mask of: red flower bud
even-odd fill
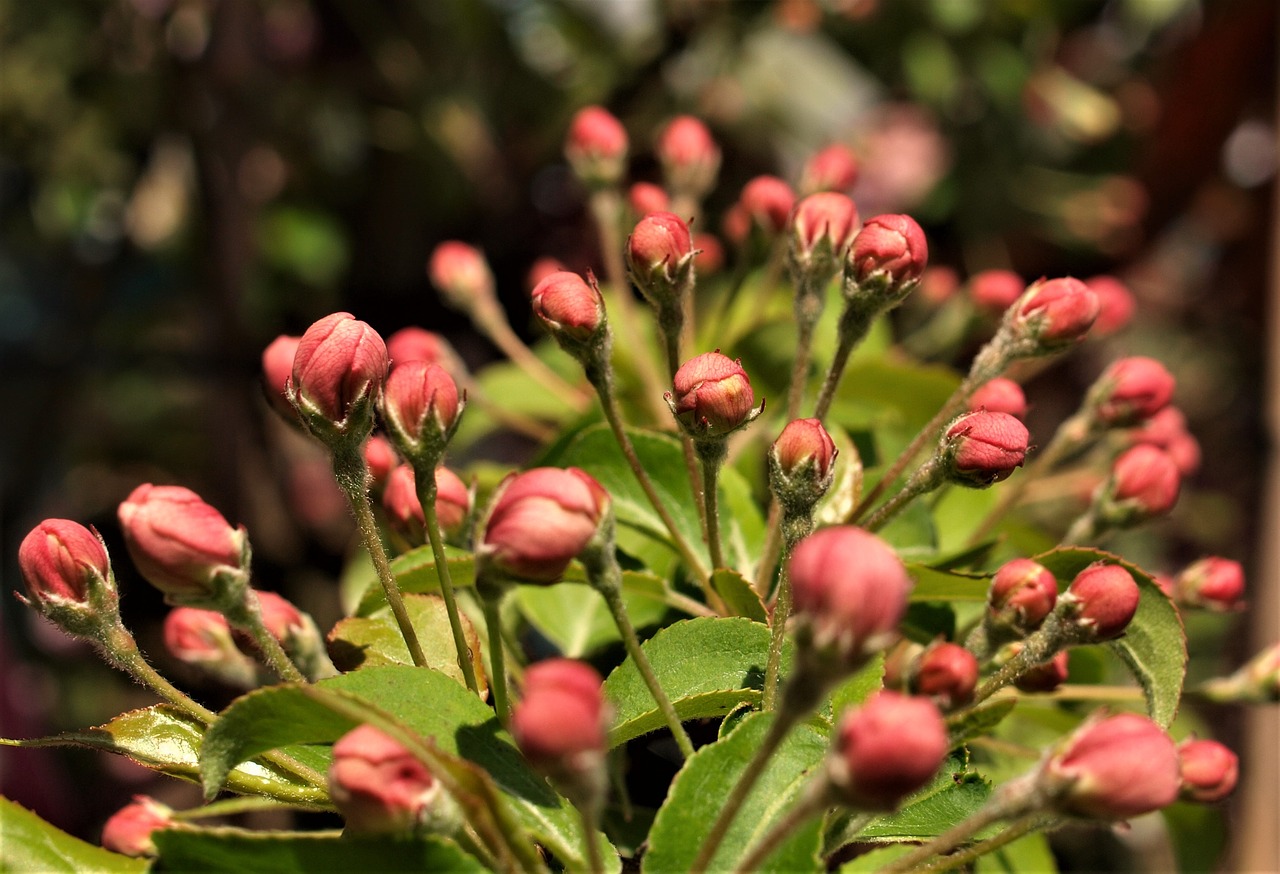
[[[442,789],[427,768],[399,743],[381,731],[369,725],[361,725],[345,735],[333,745],[333,760],[329,772],[329,793],[345,820],[348,831],[355,833],[383,833],[409,830],[427,819],[433,807],[442,801]]]
[[[1215,556],[1203,558],[1186,568],[1176,579],[1172,596],[1177,603],[1184,606],[1204,608],[1217,611],[1231,611],[1241,608],[1245,585],[1243,569],[1239,562]]]
[[[1019,675],[1014,682],[1015,687],[1021,691],[1029,693],[1046,693],[1054,691],[1067,680],[1069,672],[1069,656],[1067,651],[1063,650],[1054,655],[1049,661],[1033,666]]]
[[[370,473],[373,488],[378,489],[384,488],[391,471],[398,463],[398,456],[388,440],[381,435],[373,435],[365,442],[363,454]]]
[[[674,413],[682,423],[696,431],[706,431],[712,434],[724,434],[734,430],[748,421],[754,405],[754,397],[749,378],[739,361],[730,359],[717,351],[700,355],[684,363],[674,375]]]
[[[610,715],[602,691],[602,679],[596,671],[585,663],[566,659],[551,659],[534,664],[526,671],[524,697],[513,711],[511,729],[520,750],[534,768],[561,783],[580,784],[600,775],[607,749],[606,724]]]
[[[760,175],[747,182],[741,193],[739,201],[754,224],[759,227],[769,236],[774,236],[785,229],[795,203],[795,194],[787,183],[777,177],[766,175]]]
[[[1131,448],[1122,454],[1113,465],[1111,477],[1114,489],[1113,498],[1116,503],[1124,505],[1139,518],[1147,518],[1164,514],[1170,511],[1176,502],[1179,494],[1181,477],[1176,464],[1168,453],[1154,446],[1143,444]]]
[[[1189,739],[1177,746],[1181,783],[1180,796],[1185,800],[1203,803],[1210,803],[1221,801],[1233,792],[1238,780],[1238,758],[1235,753],[1222,744],[1212,740]]]
[[[1055,576],[1041,565],[1029,559],[1019,558],[1005,563],[994,575],[988,596],[988,616],[992,621],[1025,634],[1039,627],[1056,605],[1058,591]]]
[[[175,603],[204,600],[214,594],[213,579],[222,573],[245,573],[246,533],[243,528],[233,529],[221,514],[192,491],[184,487],[144,484],[137,487],[117,511],[129,553],[142,576]]]
[[[751,218],[742,203],[736,202],[726,209],[722,217],[722,231],[725,238],[735,246],[740,247],[747,243],[751,228]]]
[[[1023,464],[1028,447],[1029,434],[1025,426],[1012,415],[995,412],[977,412],[963,415],[954,421],[947,429],[942,440],[942,453],[948,464],[947,474],[954,482],[975,487],[985,487],[1009,477],[1015,469]]]
[[[976,658],[968,649],[953,643],[941,642],[928,646],[915,663],[910,682],[910,691],[914,694],[930,698],[943,710],[950,710],[968,703],[973,698],[979,674],[979,666]]]
[[[694,265],[698,274],[702,276],[709,276],[719,272],[723,267],[725,258],[724,249],[719,239],[710,233],[696,233],[691,236],[694,248]]]
[[[296,606],[282,596],[270,591],[255,590],[264,623],[269,632],[281,643],[285,643],[288,639],[306,631],[307,627],[303,615]]]
[[[400,365],[392,370],[385,387],[382,400],[383,417],[390,432],[405,451],[409,445],[424,444],[438,450],[450,436],[459,412],[459,394],[453,378],[439,365],[417,361]]]
[[[628,148],[628,138],[625,130],[617,118],[600,106],[589,106],[577,111],[571,123],[564,147],[566,158],[580,179],[589,184],[613,184],[619,181],[624,174]]]
[[[567,271],[567,269],[563,263],[554,257],[544,256],[535,260],[526,273],[526,288],[532,294],[533,289],[544,279],[554,273]]]
[[[926,785],[941,768],[949,746],[945,724],[935,705],[928,700],[883,691],[843,716],[839,725],[834,754],[828,761],[828,776],[845,803],[862,810],[894,810],[904,798]]]
[[[862,285],[880,277],[893,289],[904,291],[915,285],[923,274],[928,258],[927,242],[922,229],[910,216],[888,213],[868,219],[854,239],[849,256],[847,274]]]
[[[670,121],[659,135],[656,147],[656,152],[669,188],[676,192],[693,197],[698,197],[710,190],[714,185],[721,161],[721,152],[705,125],[699,120],[691,116],[678,116]]]
[[[579,342],[589,341],[600,330],[605,320],[605,308],[603,299],[597,287],[583,280],[578,274],[569,272],[555,272],[542,279],[533,290],[531,296],[533,312],[555,338]]]
[[[156,855],[157,850],[151,836],[154,831],[168,828],[174,824],[171,808],[146,795],[135,795],[134,800],[111,816],[103,826],[102,846],[114,852],[135,857]]]
[[[821,647],[834,646],[852,662],[857,663],[870,654],[881,650],[893,640],[905,610],[912,583],[901,561],[893,550],[872,534],[853,526],[836,526],[819,530],[797,543],[789,563],[789,575],[793,590],[795,612],[812,625],[815,644]]]
[[[1090,394],[1098,420],[1110,426],[1129,425],[1149,418],[1165,408],[1171,400],[1175,385],[1175,379],[1160,362],[1150,358],[1136,356],[1118,360],[1110,365],[1099,378]]]
[[[1192,476],[1200,467],[1201,453],[1198,441],[1188,432],[1185,416],[1177,407],[1167,406],[1141,424],[1140,428],[1130,433],[1130,439],[1135,443],[1148,443],[1165,450],[1173,459],[1180,473],[1184,476]]]
[[[383,498],[383,505],[392,526],[413,544],[426,543],[425,516],[417,495],[415,473],[409,465],[401,465],[391,472]],[[461,531],[470,513],[470,493],[466,485],[456,474],[444,467],[437,467],[435,471],[436,491],[435,510],[440,527],[446,537],[452,537]]]
[[[280,335],[263,350],[261,362],[267,399],[273,407],[290,421],[296,421],[296,412],[288,398],[287,388],[292,372],[294,359],[301,338],[289,335]]]
[[[841,144],[832,144],[818,151],[809,158],[802,173],[800,186],[801,192],[810,193],[825,191],[833,191],[847,194],[853,187],[857,179],[859,168],[857,158],[852,150]]]
[[[796,205],[792,218],[792,246],[797,258],[812,259],[819,251],[834,261],[833,266],[843,260],[853,240],[858,224],[858,213],[854,202],[846,195],[830,192],[824,192],[807,196]]]
[[[1140,589],[1128,571],[1118,565],[1095,563],[1079,573],[1060,600],[1069,603],[1076,622],[1091,631],[1092,638],[1099,641],[1112,639],[1121,635],[1136,613],[1140,597]]]
[[[1011,271],[999,269],[980,271],[968,280],[968,290],[971,298],[977,307],[987,312],[998,315],[1002,313],[1015,303],[1028,287],[1022,277]]]
[[[920,287],[916,294],[916,298],[923,301],[927,304],[935,306],[943,303],[951,298],[959,288],[959,279],[955,270],[949,266],[941,265],[927,267],[921,277]]]
[[[837,452],[834,442],[819,420],[812,418],[794,420],[787,424],[771,448],[782,472],[790,476],[795,475],[802,466],[812,464],[816,477],[822,481],[831,476]]]
[[[437,364],[454,374],[459,360],[456,352],[444,337],[436,333],[414,326],[408,326],[393,333],[387,338],[386,343],[391,366],[397,366],[415,361]]]
[[[221,661],[238,652],[232,637],[232,631],[225,617],[217,611],[188,607],[176,607],[169,612],[164,621],[163,632],[166,649],[179,661],[189,664],[201,664]]]
[[[1177,753],[1173,742],[1159,726],[1145,717],[1126,713],[1084,723],[1046,763],[1042,775],[1056,795],[1058,808],[1067,814],[1109,820],[1124,819],[1163,808],[1177,799],[1180,785]]]
[[[630,188],[628,194],[628,201],[633,214],[638,218],[642,218],[652,213],[661,212],[668,212],[670,208],[670,199],[667,193],[661,186],[647,182],[636,182]]]
[[[693,247],[688,225],[681,219],[671,212],[656,212],[647,215],[637,223],[627,242],[627,255],[633,272],[642,291],[647,291],[647,286],[653,282],[653,277],[660,277],[668,282],[673,282],[681,268],[691,260]]]
[[[432,282],[450,305],[465,312],[470,312],[478,303],[491,301],[495,294],[494,278],[487,263],[478,249],[458,241],[446,241],[438,245],[431,255],[428,265],[428,274]]]
[[[995,413],[1003,413],[1022,419],[1026,414],[1028,408],[1023,389],[1015,381],[1002,377],[996,377],[983,385],[969,398],[968,409],[972,412],[985,411]]]
[[[485,527],[482,551],[501,573],[518,580],[536,583],[552,583],[560,577],[571,560],[581,552],[596,532],[608,507],[609,495],[594,478],[578,468],[559,469],[546,467],[507,476],[495,493]]]
[[[30,599],[43,612],[44,606],[67,603],[86,605],[90,602],[90,585],[110,585],[112,579],[108,556],[101,540],[89,529],[73,521],[62,519],[46,519],[26,535],[19,548],[18,561]]]
[[[1130,323],[1138,304],[1131,291],[1115,277],[1103,275],[1094,277],[1085,281],[1086,285],[1097,295],[1100,306],[1099,314],[1092,329],[1093,334],[1097,336],[1107,336],[1119,332]]]
[[[1034,283],[1017,302],[1016,320],[1029,327],[1035,337],[1049,349],[1070,344],[1084,337],[1097,318],[1100,308],[1097,296],[1083,283],[1073,278],[1060,278]]]
[[[293,362],[292,385],[304,412],[311,411],[338,427],[345,424],[354,407],[368,398],[376,398],[386,377],[388,366],[387,349],[381,337],[365,322],[357,320],[349,313],[341,312],[329,315],[311,325],[301,339]]]

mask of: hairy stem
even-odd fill
[[[501,724],[505,727],[510,726],[510,708],[505,669],[505,662],[501,629],[500,608],[501,594],[482,595],[483,612],[488,632],[491,668],[490,673],[490,686],[493,692],[495,710]]]

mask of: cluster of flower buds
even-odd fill
[[[690,228],[683,219],[671,212],[652,212],[640,219],[627,240],[626,258],[633,283],[655,310],[664,331],[679,331],[679,324],[671,321],[679,318],[683,300],[693,291],[695,255]]]
[[[322,318],[310,326],[300,340],[293,361],[288,393],[290,400],[306,428],[329,448],[362,444],[373,428],[375,405],[387,376],[389,361],[386,345],[378,333],[366,323],[345,312],[338,312]]]
[[[841,718],[832,754],[827,759],[825,774],[834,795],[843,803],[860,810],[885,811],[895,810],[902,800],[927,784],[938,771],[946,757],[949,746],[945,724],[936,706],[927,699],[901,695],[890,691],[882,691]]]
[[[906,688],[913,694],[931,699],[944,712],[966,705],[973,699],[979,676],[979,665],[976,657],[970,650],[956,644],[943,641],[935,641],[924,649],[909,665],[906,675]]]
[[[763,406],[753,409],[755,399],[749,378],[739,361],[723,356],[718,350],[697,356],[684,363],[673,376],[674,393],[665,397],[680,426],[696,440],[721,438],[753,421],[763,410]]]
[[[1005,563],[995,574],[988,592],[987,608],[982,622],[988,645],[997,645],[1022,638],[1038,629],[1056,606],[1058,593],[1057,582],[1053,574],[1037,562],[1021,557]]]
[[[47,519],[30,531],[19,546],[18,559],[28,596],[21,599],[68,633],[82,637],[95,637],[111,617],[118,617],[118,596],[106,548],[95,532],[71,520]]]
[[[383,505],[392,528],[412,545],[420,545],[427,542],[425,515],[417,493],[415,473],[409,465],[401,465],[391,472],[383,497]],[[435,472],[436,497],[435,506],[437,521],[446,539],[457,539],[465,531],[471,508],[471,493],[467,486],[455,473],[444,467],[436,467]]]
[[[1129,439],[1135,444],[1151,444],[1166,451],[1174,461],[1176,466],[1183,477],[1191,476],[1200,468],[1201,452],[1198,441],[1188,430],[1185,415],[1175,406],[1167,406],[1129,433]]]
[[[251,688],[257,683],[258,673],[255,663],[237,647],[231,628],[226,618],[219,612],[191,607],[174,607],[164,619],[163,632],[166,649],[177,660],[218,681],[234,688],[245,689]]]
[[[1197,561],[1182,571],[1174,581],[1171,595],[1174,601],[1181,606],[1224,612],[1242,609],[1245,581],[1243,569],[1239,562],[1224,558],[1212,556]]]
[[[928,261],[928,246],[923,230],[909,215],[887,214],[868,219],[854,238],[846,267],[846,296],[865,295],[890,303],[899,302],[918,285]]]
[[[619,183],[625,175],[629,142],[627,134],[620,121],[601,106],[588,106],[578,111],[571,122],[564,146],[565,156],[578,179],[590,188],[612,186]]]
[[[354,834],[407,832],[412,830],[449,833],[455,830],[459,820],[456,806],[427,768],[401,744],[380,730],[366,724],[353,729],[334,744],[329,776],[329,794],[345,820],[347,831]]]
[[[1046,354],[1068,348],[1083,339],[1097,318],[1100,307],[1097,295],[1079,280],[1069,277],[1038,281],[1029,286],[1005,312],[1000,329],[993,343],[1007,346],[1001,356],[1010,359]]]
[[[607,787],[605,760],[607,749],[607,725],[611,718],[611,710],[603,697],[601,676],[586,663],[565,659],[552,659],[532,665],[525,673],[523,698],[513,711],[511,729],[520,750],[533,767],[548,778],[571,799],[584,806],[599,804]]]
[[[1094,499],[1093,513],[1104,526],[1115,528],[1128,527],[1170,512],[1175,504],[1180,493],[1181,475],[1176,464],[1168,453],[1150,444],[1140,444],[1127,450],[1118,457],[1113,465],[1110,477],[1100,488]]]
[[[101,840],[103,847],[114,852],[133,857],[155,856],[158,852],[153,839],[153,832],[173,827],[174,822],[172,809],[153,798],[143,795],[136,795],[131,803],[122,808],[110,817],[104,825]]]

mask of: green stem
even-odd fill
[[[1021,799],[1003,799],[997,797],[975,813],[952,828],[911,852],[895,860],[879,870],[878,874],[918,874],[922,871],[938,871],[953,867],[950,863],[951,857],[940,861],[948,863],[942,867],[923,867],[921,863],[950,852],[987,827],[1003,819],[1020,816],[1031,819],[1039,819],[1038,814],[1027,812],[1029,805]],[[1013,828],[1021,827],[1024,820],[1020,818]],[[1021,837],[1024,832],[1015,836]]]
[[[479,688],[454,591],[435,505],[437,494],[434,470],[415,463],[415,479],[419,501],[423,510],[427,533],[431,546],[442,598],[445,605],[455,647],[458,664],[468,689],[477,694]]]
[[[727,447],[725,438],[724,437],[696,441],[695,446],[702,467],[702,483],[706,522],[707,543],[713,570],[727,567],[724,560],[721,541],[718,514],[718,493],[717,484],[719,470],[727,455]]]
[[[357,446],[349,446],[333,454],[334,477],[346,495],[363,542],[373,563],[386,598],[415,666],[424,667],[427,663],[390,566],[374,517],[367,488],[369,474],[362,450]]]
[[[488,632],[491,668],[490,686],[493,692],[495,709],[501,724],[506,728],[510,723],[510,706],[506,678],[501,627],[500,610],[501,594],[482,596],[483,612]]]
[[[247,812],[253,812],[265,810],[299,810],[308,811],[312,809],[305,806],[282,802],[269,798],[257,796],[242,796],[214,802],[198,807],[174,812],[171,817],[178,821],[196,820],[220,816],[229,816]]]
[[[707,518],[694,441],[682,429],[680,435],[682,452],[699,516],[702,536],[706,540],[707,532]],[[674,381],[674,377],[681,364],[677,339],[664,334],[663,334],[670,380]]]
[[[764,601],[768,598],[775,569],[778,565],[782,543],[781,521],[782,517],[782,507],[776,496],[772,494],[766,524],[766,539],[761,550],[761,556],[753,586],[760,598]]]
[[[881,307],[869,301],[854,299],[847,302],[839,320],[837,348],[819,393],[813,417],[821,420],[825,418],[833,401],[851,353],[867,334],[872,324],[881,311]]]
[[[593,874],[604,874],[604,862],[596,835],[598,815],[597,806],[591,805],[581,805],[576,808],[578,812],[587,853],[588,870]]]
[[[936,460],[931,460],[916,471],[899,492],[883,505],[865,522],[863,528],[874,533],[885,525],[914,499],[936,488],[941,484],[940,467]]]
[[[791,584],[784,557],[784,563],[780,574],[776,600],[771,618],[771,633],[762,699],[762,710],[767,712],[775,708],[780,670],[781,656],[785,635],[785,628],[791,612],[792,600]]]
[[[824,773],[815,778],[785,816],[774,824],[764,836],[737,865],[734,870],[738,874],[744,874],[763,869],[764,862],[808,820],[823,813],[830,801],[829,786]]]
[[[478,308],[474,314],[473,322],[508,358],[529,376],[565,402],[577,412],[586,408],[586,394],[580,387],[572,385],[543,362],[513,331],[505,315],[495,302],[492,306]]]
[[[306,683],[307,679],[290,659],[280,643],[270,632],[265,625],[256,593],[245,587],[245,601],[235,609],[226,611],[226,617],[232,626],[248,634],[254,641],[270,668],[285,682]]]

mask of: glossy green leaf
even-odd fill
[[[985,601],[990,583],[990,577],[985,575],[943,570],[915,562],[906,562],[906,568],[915,584],[910,596],[912,601]]]
[[[913,841],[936,836],[975,812],[986,803],[993,790],[991,784],[966,766],[963,755],[954,755],[945,762],[938,775],[928,786],[906,799],[898,811],[877,818],[852,834],[834,835],[835,840],[828,840],[827,846],[834,849],[855,839],[861,842],[888,842]]]
[[[894,424],[913,434],[926,424],[950,396],[960,382],[960,376],[949,368],[939,365],[928,365],[884,358],[855,359],[846,370],[831,410],[832,419],[851,429]]]
[[[557,646],[565,657],[580,658],[604,646],[621,640],[615,621],[602,596],[590,586],[580,583],[562,583],[549,586],[518,586],[514,598],[521,613],[540,633]],[[659,624],[667,609],[664,601],[645,594],[638,594],[624,586],[623,599],[632,623],[639,629]]]
[[[85,842],[62,831],[25,808],[0,796],[0,870],[16,872],[64,872],[68,874],[89,871],[110,874],[137,874],[148,869],[148,861],[117,854]]]
[[[391,872],[418,871],[478,872],[487,870],[479,861],[464,852],[453,842],[439,837],[412,837],[401,835],[369,836],[339,836],[331,834],[254,833],[236,829],[203,829],[199,831],[172,829],[155,833],[155,839],[159,853],[157,868],[163,871],[282,874],[327,871]]]
[[[1016,697],[1006,697],[987,701],[947,717],[948,734],[952,747],[957,747],[976,737],[987,735],[1007,717],[1017,704]]]
[[[711,579],[712,588],[717,592],[734,615],[748,618],[767,625],[768,617],[763,604],[751,583],[736,571],[721,569],[714,572]]]
[[[421,593],[439,594],[440,588],[432,550],[428,545],[405,552],[391,561],[391,568],[402,594]],[[450,579],[455,589],[473,586],[475,578],[474,561],[472,553],[446,545],[445,549]],[[365,589],[355,612],[357,616],[367,617],[386,606],[385,596],[375,577]]]
[[[884,653],[877,653],[861,668],[850,677],[839,684],[830,696],[830,706],[833,717],[837,720],[844,711],[861,704],[883,687],[884,665]]]
[[[727,737],[701,749],[689,759],[672,784],[650,834],[650,848],[642,863],[645,874],[688,871],[718,810],[765,737],[773,714],[754,714],[745,718]],[[827,739],[806,724],[795,727],[774,754],[740,810],[707,870],[728,870],[793,805],[824,758],[829,745]],[[760,871],[821,871],[818,852],[820,841],[820,816],[797,828]]]
[[[1119,564],[1129,571],[1140,587],[1140,602],[1134,617],[1122,637],[1107,644],[1127,665],[1143,689],[1150,718],[1167,728],[1176,716],[1185,679],[1187,660],[1186,637],[1178,611],[1145,570],[1114,555],[1096,549],[1060,548],[1036,556],[1035,560],[1055,574],[1061,588],[1065,588],[1082,569],[1097,561]]]
[[[840,867],[839,874],[871,874],[886,866],[898,858],[907,854],[916,848],[908,844],[892,844],[873,849],[868,852],[858,856]]]
[[[642,645],[655,673],[682,720],[722,716],[743,702],[756,703],[761,698],[769,638],[769,627],[744,617],[700,618],[681,621],[661,630]],[[615,721],[609,737],[610,748],[666,726],[649,691],[630,658],[609,674],[603,690],[615,709]],[[783,671],[790,665],[791,647],[789,641],[783,650]]]

